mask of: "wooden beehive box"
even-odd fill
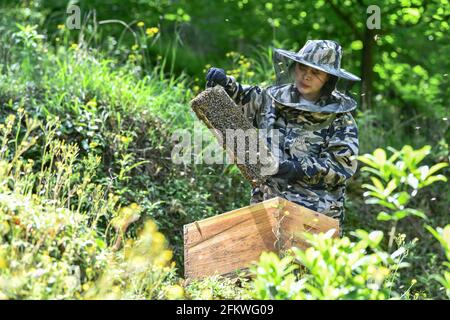
[[[334,237],[339,236],[339,224],[337,220],[279,197],[265,201],[192,223],[184,225],[184,243],[185,279],[192,279],[215,275],[225,276],[234,274],[238,269],[246,269],[254,262],[258,261],[262,251],[269,251],[278,252],[294,246],[304,249],[308,247],[308,243],[303,238],[303,232],[317,233],[326,232],[331,229],[335,229]]]

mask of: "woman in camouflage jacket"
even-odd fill
[[[338,43],[328,40],[309,40],[298,53],[278,49],[274,50],[273,59],[277,83],[266,88],[255,86],[243,86],[231,76],[227,76],[222,69],[212,68],[207,73],[208,86],[216,84],[222,85],[233,100],[241,107],[244,114],[257,128],[269,130],[279,130],[278,146],[272,145],[269,137],[268,144],[278,157],[280,164],[277,173],[268,179],[272,182],[265,186],[253,188],[251,203],[261,202],[271,197],[270,185],[277,185],[283,197],[291,201],[339,220],[341,227],[344,217],[344,208],[346,181],[355,174],[357,166],[356,156],[359,150],[357,125],[350,112],[358,106],[355,100],[335,88],[338,78],[353,81],[360,81],[358,77],[340,68],[342,49]]]

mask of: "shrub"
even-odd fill
[[[372,299],[381,299],[400,298],[399,294],[392,289],[398,275],[397,270],[408,265],[402,262],[407,250],[402,246],[391,255],[380,249],[380,243],[383,237],[382,232],[376,231],[369,233],[363,230],[358,230],[352,234],[357,237],[358,241],[353,243],[347,236],[341,239],[331,238],[331,233],[314,235],[304,234],[312,246],[304,251],[293,247],[291,254],[281,259],[274,254],[263,254],[257,266],[252,267],[255,276],[253,297],[257,299]]]
[[[436,239],[440,242],[443,248],[447,261],[444,262],[443,265],[445,269],[442,275],[433,274],[433,278],[436,280],[443,286],[446,291],[447,296],[450,298],[450,225],[448,225],[444,228],[437,228],[437,230],[427,225],[426,227],[428,231],[432,233]]]
[[[170,263],[172,255],[162,234],[157,231],[154,223],[148,220],[136,240],[127,239],[123,249],[119,251],[127,227],[141,214],[142,208],[137,204],[121,207],[112,193],[109,197],[104,187],[90,182],[90,175],[97,164],[84,159],[89,166],[82,170],[75,165],[78,149],[76,145],[67,145],[50,134],[45,135],[46,140],[42,154],[40,170],[32,171],[33,162],[23,158],[26,150],[36,143],[37,127],[44,127],[35,119],[31,119],[21,110],[18,117],[10,116],[1,129],[3,151],[0,160],[0,297],[10,299],[69,299],[92,298],[146,298],[163,297],[160,289],[164,280],[170,278],[174,265]],[[110,221],[116,232],[111,237],[96,227],[100,215]],[[23,117],[27,126],[21,135],[20,124]],[[85,201],[91,204],[85,210],[82,205]]]
[[[372,184],[363,184],[362,187],[369,190],[363,194],[367,199],[365,204],[375,204],[383,207],[386,211],[381,211],[376,218],[381,221],[392,221],[392,226],[389,241],[389,251],[392,247],[398,221],[409,216],[415,216],[424,219],[428,218],[422,211],[409,207],[411,200],[415,197],[421,189],[439,181],[447,181],[446,176],[439,174],[435,175],[435,173],[448,165],[447,163],[439,163],[432,166],[432,168],[427,165],[418,166],[430,152],[432,146],[425,146],[421,149],[415,150],[410,146],[406,145],[400,151],[390,148],[393,154],[388,158],[384,149],[378,148],[371,154],[367,154],[357,157],[360,161],[366,164],[361,170],[372,174],[370,177]]]

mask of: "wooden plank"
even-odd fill
[[[221,275],[230,274],[238,269],[247,268],[254,262],[258,261],[262,251],[269,251],[278,252],[294,245],[304,249],[308,246],[303,237],[302,232],[310,232],[314,233],[325,232],[331,229],[336,229],[335,236],[339,234],[337,220],[331,218],[281,198],[278,197],[235,210],[184,226],[185,256],[185,278],[197,278],[217,274]]]
[[[253,262],[258,260],[260,255],[264,251],[274,251],[275,237],[272,230],[274,223],[274,212],[279,203],[279,198],[275,198],[260,203],[242,208],[197,222],[186,225],[184,229],[185,237],[185,278],[192,278],[216,274],[224,274],[233,272],[237,269],[248,266]]]
[[[304,238],[303,233],[306,232],[315,234],[323,232],[324,233],[332,229],[336,229],[332,237],[339,237],[339,223],[337,219],[334,219],[325,215],[309,209],[285,199],[280,199],[280,205],[282,208],[284,217],[280,219],[281,233],[280,239],[281,244],[278,249],[278,251],[287,249],[293,246],[295,246],[301,249],[306,249],[309,245]]]

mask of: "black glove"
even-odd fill
[[[225,87],[228,81],[228,76],[227,78],[225,71],[222,69],[213,67],[208,70],[206,77],[207,83],[206,87],[212,87],[216,85],[217,84],[222,86]]]
[[[278,171],[273,176],[274,178],[278,178],[283,179],[290,181],[295,181],[301,179],[304,175],[304,173],[299,162],[295,160],[285,160],[279,164]]]

